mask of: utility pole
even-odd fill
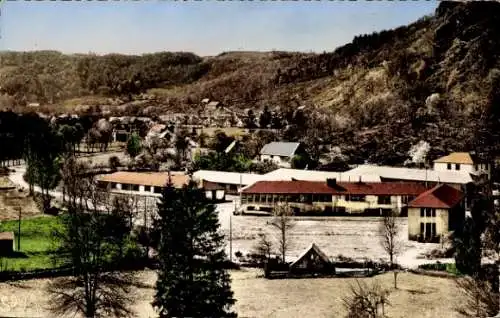
[[[232,262],[232,230],[232,214],[230,214],[229,223],[229,237],[230,235],[229,244],[230,253],[229,251],[230,260],[231,264]]]
[[[20,245],[21,231],[21,214],[22,210],[21,207],[18,207],[18,229],[17,246],[17,250],[19,253],[20,249]]]

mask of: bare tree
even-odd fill
[[[465,303],[457,311],[461,314],[467,317],[491,317],[497,313],[500,301],[499,300],[499,293],[494,291],[492,285],[488,282],[480,279],[467,276],[456,280],[457,285],[466,298]]]
[[[388,299],[389,291],[382,288],[376,281],[369,285],[356,279],[356,285],[350,285],[350,295],[344,298],[343,301],[344,306],[347,311],[346,318],[380,318],[385,317],[385,306],[390,304]]]
[[[384,217],[380,226],[381,245],[389,257],[389,263],[390,267],[393,271],[394,275],[394,288],[397,288],[397,274],[395,258],[401,252],[402,244],[399,238],[400,227],[398,221],[397,212],[391,209]]]
[[[58,260],[73,268],[73,275],[56,280],[48,286],[48,290],[52,297],[51,302],[53,313],[63,316],[67,316],[73,313],[80,313],[87,317],[122,317],[131,316],[132,312],[129,306],[133,303],[134,299],[131,293],[131,287],[136,283],[134,273],[120,271],[121,265],[125,264],[124,254],[124,247],[131,231],[131,224],[126,206],[121,200],[113,200],[110,194],[104,190],[99,188],[95,179],[91,176],[83,176],[78,168],[82,166],[75,160],[67,160],[64,166],[63,178],[67,196],[66,206],[69,212],[64,219],[64,226],[54,234],[57,241],[61,243],[57,256]]]
[[[273,252],[273,246],[272,242],[269,238],[265,233],[259,233],[259,239],[254,248],[255,253],[260,259],[266,263],[269,261]]]
[[[286,261],[286,254],[290,246],[289,231],[295,226],[295,222],[291,219],[291,215],[289,207],[287,204],[277,204],[274,209],[275,217],[270,223],[271,226],[278,230],[279,234],[278,241],[278,249],[282,257],[282,261],[285,265]]]

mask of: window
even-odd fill
[[[151,190],[151,186],[145,186],[144,189],[146,192],[150,192]]]
[[[447,165],[447,169],[450,170],[452,169],[451,164],[452,163],[448,163]]]
[[[139,191],[139,185],[132,185],[132,190],[135,191]]]
[[[352,195],[348,196],[348,198],[349,201],[358,202],[364,202],[366,200],[366,196],[364,195]]]
[[[435,217],[436,215],[436,210],[433,208],[421,208],[420,211],[420,216],[423,217]]]
[[[161,193],[162,189],[161,187],[154,187],[154,193]]]
[[[391,196],[378,196],[378,204],[383,204],[388,205],[386,204],[391,204]]]
[[[455,164],[455,170],[460,170],[460,164]]]
[[[407,204],[416,198],[415,196],[402,196],[402,202],[403,204]]]

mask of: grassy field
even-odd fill
[[[60,217],[44,216],[33,218],[21,220],[21,249],[14,255],[10,257],[2,257],[3,265],[9,270],[26,270],[47,268],[51,268],[58,265],[53,262],[52,256],[57,247],[57,243],[52,236],[53,231],[61,227],[61,221]],[[5,221],[0,223],[0,231],[13,231],[15,234],[15,245],[17,251],[17,244],[18,222],[13,220],[11,221]]]
[[[237,301],[234,308],[239,317],[267,317],[300,318],[304,317],[331,318],[339,318],[345,315],[342,299],[348,295],[350,285],[356,283],[354,278],[285,279],[267,280],[259,276],[260,271],[252,269],[231,271],[231,286]],[[393,318],[404,318],[408,317],[421,318],[456,318],[463,317],[455,311],[464,302],[464,296],[460,293],[452,279],[425,276],[406,273],[401,273],[398,277],[398,290],[392,287],[392,274],[388,273],[371,278],[363,278],[367,283],[376,280],[385,288],[390,289],[390,306],[386,307],[387,316]],[[38,279],[9,283],[0,283],[1,297],[0,315],[13,316],[52,317],[47,308],[50,302],[46,289],[49,279]],[[136,300],[133,308],[138,318],[157,317],[151,303],[155,290],[156,274],[152,271],[142,271],[138,273],[144,286],[133,290]]]

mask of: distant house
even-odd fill
[[[440,184],[421,194],[415,199],[408,204],[408,236],[410,240],[415,240],[429,242],[438,242],[451,231],[453,231],[460,227],[465,217],[464,200],[465,195],[460,191],[446,184]]]
[[[490,178],[491,168],[491,164],[483,162],[473,156],[469,153],[465,152],[455,152],[446,156],[439,158],[434,161],[434,170],[439,171],[462,171],[467,172],[474,175],[486,175],[488,179]]]
[[[108,189],[109,191],[121,193],[128,193],[130,194],[159,196],[167,184],[170,175],[166,172],[134,172],[120,171],[111,174],[103,175],[98,178],[98,185],[102,188]],[[180,188],[189,182],[189,176],[182,173],[178,172],[170,174],[171,181],[174,187]]]
[[[260,154],[260,161],[263,162],[267,161],[271,161],[275,163],[280,167],[289,168],[291,167],[292,158],[296,155],[306,153],[301,143],[297,142],[272,142],[267,144],[261,149]]]
[[[220,201],[224,201],[225,199],[225,187],[213,182],[205,181],[203,180],[201,185],[205,192],[205,195],[207,199],[218,202]]]

